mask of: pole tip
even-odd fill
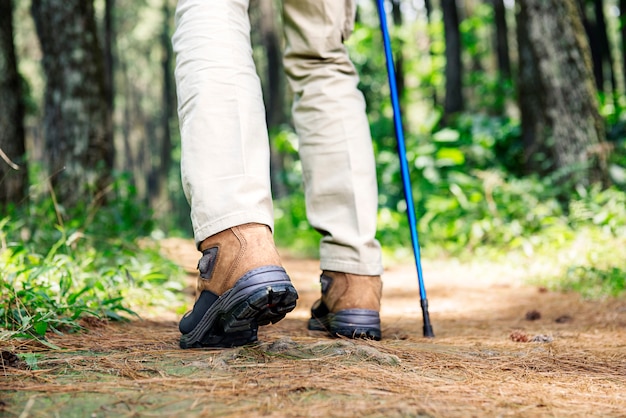
[[[424,325],[423,330],[423,334],[425,338],[433,338],[435,337],[433,329],[431,325],[429,323],[428,325]]]
[[[434,334],[432,326],[430,320],[428,309],[428,302],[426,298],[420,299],[423,317],[423,333],[424,337],[429,338],[434,338]]]

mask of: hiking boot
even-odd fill
[[[259,326],[277,322],[295,308],[298,295],[281,264],[269,226],[258,224],[245,224],[223,231],[204,240],[199,247],[203,255],[198,264],[200,275],[197,282],[197,299],[192,310],[185,314],[178,325],[182,335],[180,341],[180,348],[215,347],[228,347],[244,345],[256,341]]]
[[[380,318],[379,314],[382,289],[382,282],[380,276],[365,276],[336,272],[324,271],[320,278],[322,289],[322,298],[315,302],[311,310],[311,318],[308,324],[308,330],[325,331],[334,336],[343,336],[351,338],[362,338],[380,340],[381,336]]]

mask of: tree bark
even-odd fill
[[[620,26],[621,48],[622,68],[622,72],[624,87],[626,90],[626,0],[619,0],[620,20]]]
[[[115,20],[114,16],[115,6],[115,0],[105,0],[104,27],[104,55],[105,77],[106,97],[109,114],[113,115],[114,110],[115,88],[114,80],[115,68],[115,56],[114,52],[115,48],[115,39],[116,35],[115,30]]]
[[[98,204],[102,198],[104,189],[110,184],[114,153],[113,149],[111,116],[107,109],[103,55],[98,41],[93,2],[89,0],[33,0],[31,8],[43,54],[43,67],[46,78],[44,130],[48,168],[57,198],[61,204],[70,207],[75,206],[85,199],[96,199]]]
[[[251,3],[251,18],[254,27],[258,28],[256,40],[264,53],[265,63],[257,63],[263,86],[263,94],[266,113],[267,126],[270,131],[288,123],[288,118],[286,110],[286,89],[282,57],[283,53],[281,33],[278,26],[276,8],[273,0],[256,0]],[[274,198],[280,198],[288,195],[289,191],[286,183],[285,168],[285,155],[271,143],[270,148],[270,163],[271,185]]]
[[[594,0],[594,11],[596,23],[597,33],[602,60],[602,71],[608,73],[611,84],[611,92],[614,96],[617,92],[616,80],[613,67],[613,56],[607,30],[607,25],[604,10],[604,4],[603,0]]]
[[[167,182],[173,164],[172,157],[173,143],[171,133],[171,122],[175,114],[175,103],[174,76],[173,72],[174,58],[171,43],[171,30],[172,10],[169,4],[169,0],[164,0],[161,9],[163,22],[160,39],[161,43],[162,97],[162,110],[159,130],[161,139],[159,150],[155,149],[150,153],[155,161],[150,168],[150,178],[148,184],[148,197],[151,202],[151,207],[156,209],[157,216],[169,213],[172,208]]]
[[[404,53],[403,55],[404,48],[402,42],[396,50],[395,59],[396,81],[399,97],[401,101],[401,105],[403,104],[403,100],[405,88],[404,61]],[[403,23],[403,18],[401,8],[401,0],[392,0],[392,19],[395,28],[401,28]]]
[[[463,67],[461,57],[461,39],[459,27],[459,17],[456,0],[441,0],[441,6],[443,11],[446,51],[445,50],[446,62],[445,73],[446,79],[444,107],[444,120],[449,116],[464,109],[464,102],[462,84]]]
[[[495,39],[498,67],[500,76],[506,80],[511,80],[511,68],[509,48],[508,37],[508,27],[506,19],[506,11],[504,3],[504,0],[493,0],[495,28]]]
[[[605,145],[605,133],[596,98],[589,48],[575,0],[521,0],[517,16],[519,54],[520,58],[519,93],[523,135],[528,171],[558,174],[563,179],[586,185],[597,182],[608,183],[606,160],[608,149]]]
[[[607,30],[607,25],[604,10],[604,2],[601,0],[578,0],[578,3],[582,17],[583,24],[589,40],[593,69],[597,90],[600,92],[610,92],[615,98],[617,93],[617,83],[615,73],[613,66],[614,64],[613,55]],[[610,83],[610,88],[607,88],[606,82],[607,76]]]
[[[424,0],[424,4],[426,13],[426,17],[429,28],[432,21],[433,5],[431,0]],[[433,86],[429,84],[429,87],[432,91],[431,97],[432,97],[433,106],[436,107],[440,104],[437,95],[437,89]],[[430,61],[432,64],[435,54],[432,48],[432,41],[429,36],[429,55]]]
[[[12,0],[0,0],[0,212],[9,204],[18,204],[26,197],[27,175],[25,155],[24,110],[21,94],[20,82],[14,45]]]
[[[286,122],[287,118],[285,110],[285,85],[283,73],[282,50],[282,41],[276,20],[276,12],[274,4],[274,0],[258,0],[258,13],[259,33],[266,60],[264,81],[265,89],[264,94],[266,109],[268,127],[271,129],[280,125]]]

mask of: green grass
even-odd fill
[[[137,315],[131,308],[160,304],[172,306],[182,304],[180,291],[183,287],[181,269],[161,255],[155,243],[140,243],[140,239],[151,229],[145,220],[151,217],[137,206],[133,211],[129,202],[120,200],[96,211],[76,211],[75,215],[63,214],[49,201],[11,211],[0,223],[0,269],[2,276],[0,283],[0,339],[24,337],[37,339],[49,345],[45,338],[47,332],[65,333],[80,330],[80,320],[87,315],[113,320],[123,320]]]

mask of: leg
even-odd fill
[[[180,0],[176,11],[176,31],[172,40],[176,57],[176,76],[182,144],[181,168],[183,188],[191,206],[191,216],[197,245],[212,235],[231,227],[252,222],[273,226],[273,212],[270,188],[268,139],[260,81],[255,70],[250,41],[250,25],[247,12],[248,0],[215,0],[210,2],[198,0]]]
[[[374,156],[363,96],[357,88],[358,76],[343,43],[352,28],[356,9],[354,0],[284,0],[284,16],[287,47],[285,54],[285,67],[294,95],[293,115],[300,142],[299,152],[303,166],[308,219],[312,226],[323,234],[320,246],[322,297],[313,309],[313,317],[308,328],[329,330],[334,334],[380,338],[380,324],[378,312],[380,308],[382,263],[380,245],[375,238],[377,217],[377,188]]]
[[[247,12],[248,0],[180,0],[176,12],[176,31],[172,40],[177,59],[176,74],[182,142],[182,170],[183,186],[191,207],[191,214],[196,242],[202,254],[198,267],[200,271],[197,288],[197,299],[192,310],[183,317],[179,325],[182,336],[180,342],[181,348],[243,345],[256,340],[258,326],[278,321],[294,308],[297,294],[283,268],[272,237],[273,218],[269,174],[269,148],[260,83],[255,71],[250,43],[250,26]]]
[[[375,165],[364,99],[357,87],[358,77],[342,41],[347,34],[346,29],[354,20],[348,0],[284,0],[286,40],[285,67],[294,95],[293,115],[300,142],[300,155],[303,166],[308,218],[312,226],[323,233],[320,251],[321,269],[365,275],[379,275],[382,271],[380,246],[375,238],[377,214],[377,190]]]

